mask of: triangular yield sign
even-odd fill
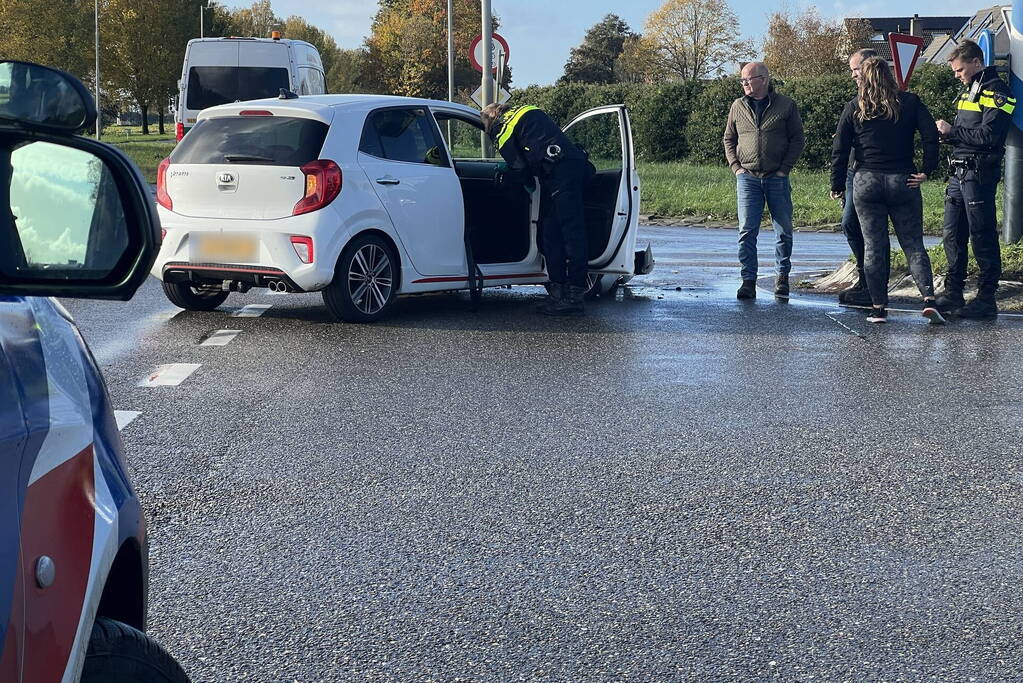
[[[895,76],[901,90],[906,90],[911,77],[923,48],[924,39],[922,37],[903,34],[891,33],[888,39],[893,58]]]

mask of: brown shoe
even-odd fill
[[[743,280],[741,286],[737,292],[737,299],[743,300],[756,299],[756,280]]]
[[[775,296],[780,297],[788,297],[790,292],[789,277],[787,274],[783,275],[777,275],[774,292]]]

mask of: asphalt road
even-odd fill
[[[132,474],[147,513],[151,540],[151,630],[197,681],[273,681],[515,679],[755,680],[1002,680],[1023,678],[1023,552],[1020,369],[1023,320],[929,326],[917,314],[893,314],[887,326],[870,326],[861,314],[815,299],[735,301],[734,232],[648,228],[659,266],[625,293],[594,303],[585,319],[547,319],[531,313],[541,289],[487,290],[480,312],[471,313],[465,294],[404,299],[386,323],[364,326],[331,323],[318,295],[234,295],[215,313],[177,312],[151,280],[130,303],[67,302],[104,370],[116,408],[139,413],[123,432]],[[796,234],[796,269],[827,268],[846,256],[840,235]],[[139,387],[159,365],[199,364],[179,386]],[[224,346],[200,345],[217,330],[241,330]],[[232,317],[232,312],[251,304],[270,306],[257,317]]]

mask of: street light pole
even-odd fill
[[[453,0],[448,0],[447,5],[447,38],[448,60],[448,101],[453,101],[454,87],[454,42],[453,29],[454,25],[453,12]]]
[[[483,106],[489,105],[495,101],[493,83],[493,54],[492,21],[491,0],[482,0],[482,45],[483,53],[482,98]]]
[[[95,81],[94,85],[95,89],[96,119],[95,126],[95,136],[98,141],[101,136],[101,126],[100,87],[100,64],[99,41],[99,0],[94,0],[95,20]]]
[[[200,38],[204,38],[204,11],[205,9],[203,5],[203,0],[200,0],[199,6],[200,26]]]

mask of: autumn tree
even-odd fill
[[[89,78],[94,72],[94,0],[1,0],[0,5],[0,27],[3,37],[1,53],[4,59],[31,61],[65,70],[83,79]]]
[[[281,27],[282,21],[273,11],[270,0],[258,0],[250,7],[233,10],[230,14],[230,25],[231,35],[262,38],[270,38],[271,31]]]
[[[634,35],[624,41],[622,52],[615,61],[615,68],[616,81],[630,83],[651,83],[665,80],[665,67],[657,46],[648,36]]]
[[[380,8],[373,22],[370,35],[366,40],[366,58],[361,79],[367,90],[392,94],[443,99],[447,98],[447,33],[446,0],[381,0]],[[462,91],[474,89],[481,77],[470,66],[467,54],[472,38],[479,33],[480,0],[454,0],[455,86]],[[495,16],[494,27],[499,25]],[[506,74],[506,84],[511,74]]]
[[[587,31],[580,45],[572,49],[559,83],[572,82],[597,83],[605,84],[616,82],[618,78],[615,69],[616,62],[623,52],[626,42],[637,37],[631,30],[626,22],[614,14],[608,14],[602,20]]]
[[[371,84],[366,82],[366,74],[368,54],[365,49],[341,49],[329,71],[326,72],[327,90],[331,93],[346,93],[367,92],[371,91]]]
[[[739,20],[725,0],[669,0],[647,18],[644,36],[651,41],[666,75],[673,79],[683,80],[711,78],[722,74],[728,65],[750,58],[753,54],[752,41],[739,38]]]
[[[321,29],[309,24],[304,18],[297,16],[291,16],[286,19],[280,27],[284,38],[304,41],[313,45],[319,52],[325,76],[331,72],[339,58],[340,50],[334,38]]]
[[[796,75],[813,77],[834,74],[840,75],[846,73],[848,54],[854,49],[851,44],[860,42],[860,37],[849,34],[846,23],[823,18],[814,7],[810,7],[794,17],[787,11],[776,12],[770,17],[767,35],[764,45],[764,61],[772,73],[781,77],[790,77]]]
[[[162,133],[164,105],[176,89],[176,82],[180,73],[180,59],[169,59],[168,55],[183,56],[187,40],[195,35],[192,21],[180,21],[186,10],[189,17],[194,4],[188,0],[104,0],[101,9],[101,76],[112,92],[121,93],[138,108],[142,116],[142,134],[149,134],[148,113],[151,106],[155,104],[159,113]]]

